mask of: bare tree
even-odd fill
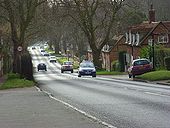
[[[13,60],[14,58],[13,65],[13,72],[16,73],[21,73],[20,70],[21,70],[18,65],[18,60],[20,52],[17,50],[18,46],[22,46],[23,50],[22,52],[24,52],[26,51],[26,47],[25,43],[26,33],[28,28],[34,17],[37,7],[47,0],[0,0],[0,7],[3,11],[4,12],[0,17],[8,21],[11,31],[11,37],[13,44],[13,53],[14,55]]]
[[[75,20],[75,21],[82,30],[86,36],[88,40],[88,42],[92,51],[93,57],[93,61],[97,67],[98,66],[101,69],[102,66],[100,60],[101,49],[102,49],[104,45],[108,43],[110,39],[112,27],[114,26],[115,17],[120,8],[121,8],[124,1],[125,0],[61,0],[61,1],[57,3],[61,5],[59,6],[65,7],[68,9],[67,14]]]

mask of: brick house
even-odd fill
[[[141,49],[148,46],[149,45],[153,46],[156,45],[162,45],[165,47],[170,48],[170,21],[163,21],[155,22],[155,11],[151,4],[151,7],[149,11],[149,21],[146,21],[140,24],[129,27],[127,31],[124,35],[119,35],[121,36],[114,37],[112,44],[114,44],[115,45],[110,45],[108,49],[106,50],[102,50],[101,57],[102,55],[103,68],[109,71],[112,70],[111,63],[119,59],[119,52],[124,52],[124,62],[125,72],[127,68],[127,66],[132,60],[140,57],[140,53]],[[153,61],[154,58],[153,57],[151,61]]]

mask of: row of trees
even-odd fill
[[[22,53],[26,53],[26,49],[29,44],[33,42],[44,40],[54,45],[56,53],[60,50],[61,47],[65,47],[69,44],[72,44],[73,48],[78,48],[77,54],[79,55],[83,54],[84,47],[88,44],[92,51],[95,65],[101,68],[100,57],[101,50],[105,44],[107,44],[111,40],[113,36],[119,34],[124,33],[125,29],[130,25],[139,23],[146,19],[146,15],[141,11],[141,5],[146,4],[146,1],[126,0],[0,0],[0,9],[2,10],[0,13],[0,24],[1,28],[11,41],[11,46],[13,54],[13,72],[20,73],[20,67],[18,67],[18,60],[21,53],[17,49],[19,45],[23,47]]]

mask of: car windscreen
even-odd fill
[[[133,65],[135,66],[140,65],[145,65],[151,63],[149,61],[145,60],[137,60],[139,61],[135,61]]]
[[[62,64],[67,65],[72,65],[72,62],[65,62]]]
[[[82,63],[81,62],[80,67],[87,67],[94,68],[94,64],[92,63]]]

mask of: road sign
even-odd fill
[[[20,52],[23,50],[22,46],[18,46],[17,50]]]

